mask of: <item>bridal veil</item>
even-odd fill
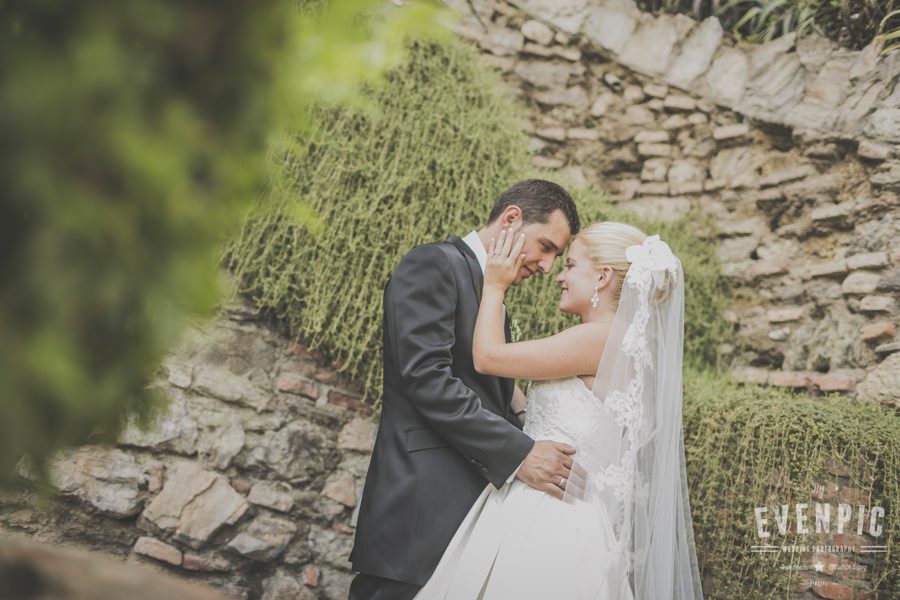
[[[685,469],[682,420],[682,369],[684,318],[684,279],[682,263],[656,234],[625,251],[630,264],[624,279],[618,307],[596,374],[592,391],[608,412],[608,421],[599,425],[590,445],[577,448],[576,461],[587,476],[583,486],[567,485],[564,499],[569,502],[590,502],[606,512],[616,534],[620,550],[625,556],[635,600],[702,600]]]

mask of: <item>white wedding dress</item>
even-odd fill
[[[476,501],[450,542],[432,576],[414,600],[634,600],[628,574],[629,552],[622,546],[603,498],[613,501],[615,484],[590,495],[591,501],[565,502],[515,479],[498,490],[489,483]],[[589,457],[594,466],[616,454],[622,430],[616,419],[617,408],[603,404],[578,376],[532,383],[527,390],[528,407],[524,431],[535,440],[552,440],[569,444],[576,448],[575,460]]]

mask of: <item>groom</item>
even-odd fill
[[[488,481],[498,489],[518,476],[524,483],[562,498],[561,477],[568,479],[575,448],[551,441],[535,441],[523,432],[511,407],[514,380],[477,373],[473,366],[472,342],[490,240],[508,227],[526,232],[525,259],[514,286],[539,271],[546,275],[579,227],[579,219],[573,199],[562,187],[545,180],[531,179],[517,183],[498,196],[484,229],[413,248],[401,259],[385,288],[383,298],[383,347],[384,377],[381,419],[360,505],[355,541],[350,557],[353,569],[360,572],[352,582],[349,600],[406,600],[412,598],[431,575],[453,535]]]

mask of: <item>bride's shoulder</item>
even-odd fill
[[[595,338],[593,337],[601,336],[605,338],[608,334],[611,327],[611,323],[605,322],[584,322],[572,326],[565,331],[573,336]]]
[[[571,350],[589,356],[595,355],[598,361],[609,335],[611,327],[611,323],[601,322],[587,322],[574,325],[565,331],[567,339],[571,342],[570,346]]]

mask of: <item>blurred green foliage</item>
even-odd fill
[[[645,11],[687,14],[699,20],[712,16],[718,17],[724,29],[730,32],[738,38],[753,42],[767,41],[795,31],[799,35],[812,31],[816,31],[848,48],[861,49],[880,36],[895,36],[882,40],[889,41],[900,34],[900,0],[639,0],[638,5]]]
[[[281,178],[282,170],[272,168],[266,152],[284,143],[284,131],[304,131],[309,124],[306,106],[317,100],[352,103],[362,85],[376,85],[383,71],[400,63],[410,32],[436,34],[446,13],[433,5],[415,4],[400,9],[376,0],[298,3],[290,0],[120,0],[116,1],[0,0],[0,331],[0,481],[6,480],[20,457],[27,454],[39,471],[52,451],[65,446],[113,439],[128,415],[147,416],[161,400],[150,384],[164,352],[176,343],[188,316],[209,315],[223,292],[216,272],[224,241],[233,234],[264,184]]]

